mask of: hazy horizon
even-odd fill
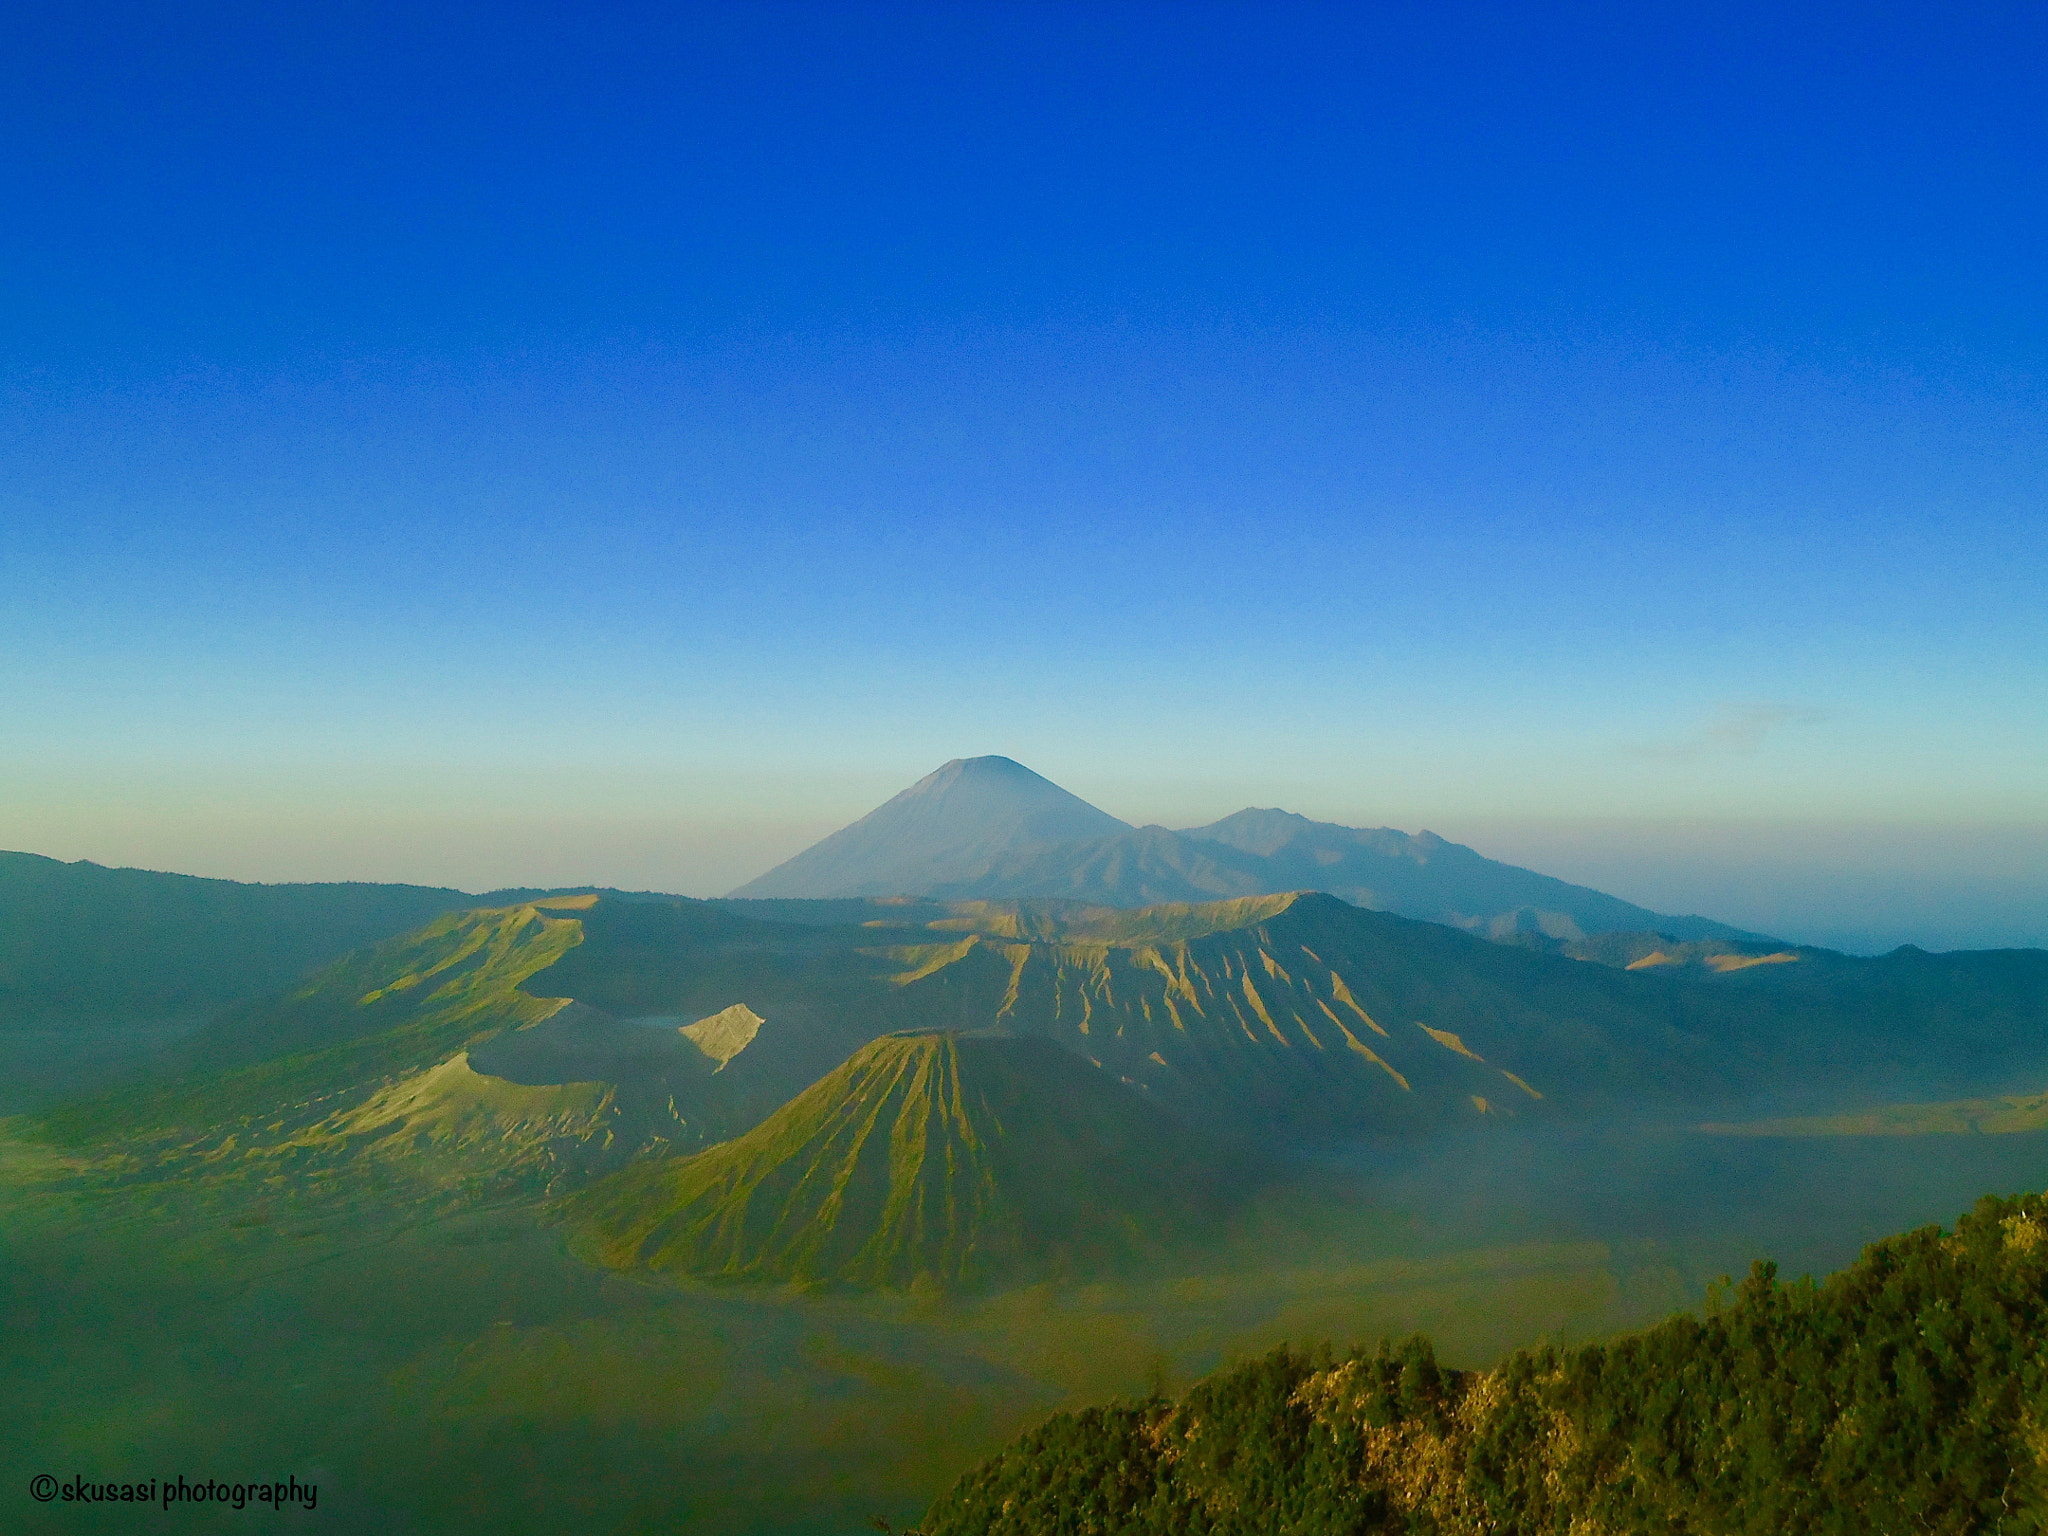
[[[1439,834],[1649,904],[1836,943],[2048,942],[2048,517],[2039,274],[2039,18],[1710,12],[1456,15],[1306,8],[684,8],[550,22],[412,11],[278,17],[229,50],[202,16],[88,30],[28,19],[0,61],[9,219],[0,234],[0,520],[0,846],[226,876],[730,888],[961,752],[1006,752],[1125,819],[1187,826],[1251,804]]]
[[[373,777],[326,805],[162,792],[118,817],[95,805],[88,816],[55,804],[11,813],[3,824],[36,838],[10,846],[49,857],[249,881],[370,880],[484,891],[524,886],[591,885],[701,897],[722,895],[852,821],[930,769],[891,779],[879,768],[807,780],[786,773],[774,790],[712,781],[711,793],[744,810],[720,816],[683,775],[462,776],[434,799],[398,805]],[[1797,942],[1874,954],[1908,943],[1931,949],[2048,946],[2048,828],[2027,824],[1925,824],[1461,815],[1445,806],[1382,814],[1366,805],[1279,799],[1248,785],[1108,784],[1096,793],[1052,777],[1132,825],[1198,826],[1250,805],[1273,806],[1341,824],[1433,832],[1487,855],[1677,915],[1697,914]],[[575,818],[521,811],[521,788],[541,799],[570,797],[595,778],[610,805]]]

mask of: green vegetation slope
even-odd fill
[[[881,1034],[918,1028],[1042,1035],[1150,1093],[1194,1124],[1216,1120],[1313,1139],[1435,1125],[1454,1119],[1661,1102],[1723,1091],[1787,1041],[1771,1006],[1718,996],[1711,990],[1487,943],[1449,928],[1357,909],[1327,896],[1287,894],[1129,911],[1058,903],[961,903],[951,908],[822,902],[833,922],[760,921],[721,903],[600,901],[582,916],[585,940],[549,971],[546,988],[617,1017],[700,1017],[741,1000],[783,1028],[779,1038],[752,1047],[734,1069],[783,1101]]]
[[[637,1164],[601,1181],[564,1204],[565,1216],[594,1255],[610,1265],[679,1271],[712,1278],[953,1289],[1054,1274],[1096,1273],[1140,1263],[1209,1237],[1248,1175],[1136,1094],[1069,1053],[1042,1039],[925,1033],[876,1040],[747,1134],[692,1157]]]
[[[286,1141],[306,1126],[367,1099],[394,1080],[427,1069],[500,1032],[546,1020],[568,1000],[530,995],[522,986],[581,940],[580,925],[571,913],[533,903],[443,916],[414,932],[352,954],[319,971],[283,998],[231,1014],[196,1037],[176,1078],[63,1106],[43,1116],[44,1131],[58,1143],[177,1143],[199,1138]]]
[[[2040,1032],[2048,1022],[2048,954],[1896,955],[1866,962],[1802,951],[1799,960],[1680,978],[1670,964],[1630,970],[1495,944],[1447,927],[1359,909],[1322,894],[1290,894],[1129,910],[1047,902],[933,904],[833,901],[808,922],[786,901],[771,922],[724,903],[587,895],[448,914],[405,936],[351,953],[283,994],[231,1009],[182,1045],[176,1077],[48,1113],[47,1133],[67,1144],[276,1145],[464,1052],[467,1072],[529,1089],[597,1084],[612,1095],[577,1135],[614,1148],[699,1146],[746,1131],[878,1037],[907,1030],[968,1031],[1045,1038],[1193,1124],[1312,1143],[1498,1117],[1660,1112],[1711,1114],[1760,1089],[1792,1088],[1769,1112],[1809,1114],[1851,1103],[1972,1097],[2036,1086]],[[451,1072],[434,1089],[494,1104],[486,1116],[434,1108],[407,1090],[390,1125],[467,1126],[454,1142],[485,1158],[495,1116],[530,1140],[554,1111]],[[726,1014],[752,1022],[715,1050],[685,1031]],[[365,1141],[353,1119],[321,1142],[323,1158]]]
[[[1442,1369],[1424,1338],[1342,1357],[1282,1351],[1207,1378],[1176,1403],[1158,1399],[1060,1415],[959,1480],[917,1527],[928,1536],[1253,1536],[1364,1536],[1369,1533],[1619,1536],[1623,1533],[2030,1533],[2048,1523],[2048,1198],[1985,1199],[1949,1233],[1930,1227],[1871,1246],[1856,1265],[1821,1284],[1779,1282],[1772,1265],[1758,1264],[1725,1307],[1712,1297],[1705,1321],[1682,1315],[1640,1336],[1580,1349],[1523,1351],[1485,1374]]]

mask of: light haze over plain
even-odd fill
[[[605,885],[712,894],[740,884],[955,756],[1006,753],[1126,821],[1190,825],[1254,804],[1441,835],[1650,906],[1855,949],[2048,942],[2048,518],[2044,512],[2042,15],[2016,9],[1552,9],[760,7],[255,18],[200,10],[5,23],[0,237],[0,847],[236,878]]]

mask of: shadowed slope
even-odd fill
[[[352,949],[413,929],[440,914],[477,905],[477,898],[450,889],[352,883],[260,885],[52,859],[0,852],[0,1027],[203,1019],[232,1004],[268,993]]]
[[[1064,1050],[1044,1040],[930,1033],[876,1040],[748,1134],[693,1157],[630,1167],[571,1199],[564,1210],[605,1263],[726,1278],[891,1286],[970,1287],[1052,1273],[1087,1273],[1125,1267],[1200,1240],[1248,1179],[1167,1115]]]

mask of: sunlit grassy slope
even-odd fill
[[[1214,1239],[1218,1220],[1249,1186],[1251,1171],[1061,1047],[1041,1039],[925,1033],[876,1040],[747,1134],[689,1158],[636,1164],[568,1200],[564,1214],[594,1255],[615,1266],[675,1270],[708,1277],[947,1289],[1124,1268]]]
[[[581,928],[572,914],[528,904],[447,915],[406,936],[348,955],[276,1002],[235,1012],[201,1034],[191,1045],[184,1073],[171,1081],[99,1097],[50,1112],[41,1122],[53,1140],[74,1145],[110,1139],[174,1139],[196,1135],[283,1138],[369,1097],[387,1083],[439,1064],[474,1043],[506,1029],[541,1021],[564,1006],[566,999],[531,995],[521,986],[580,940]]]

